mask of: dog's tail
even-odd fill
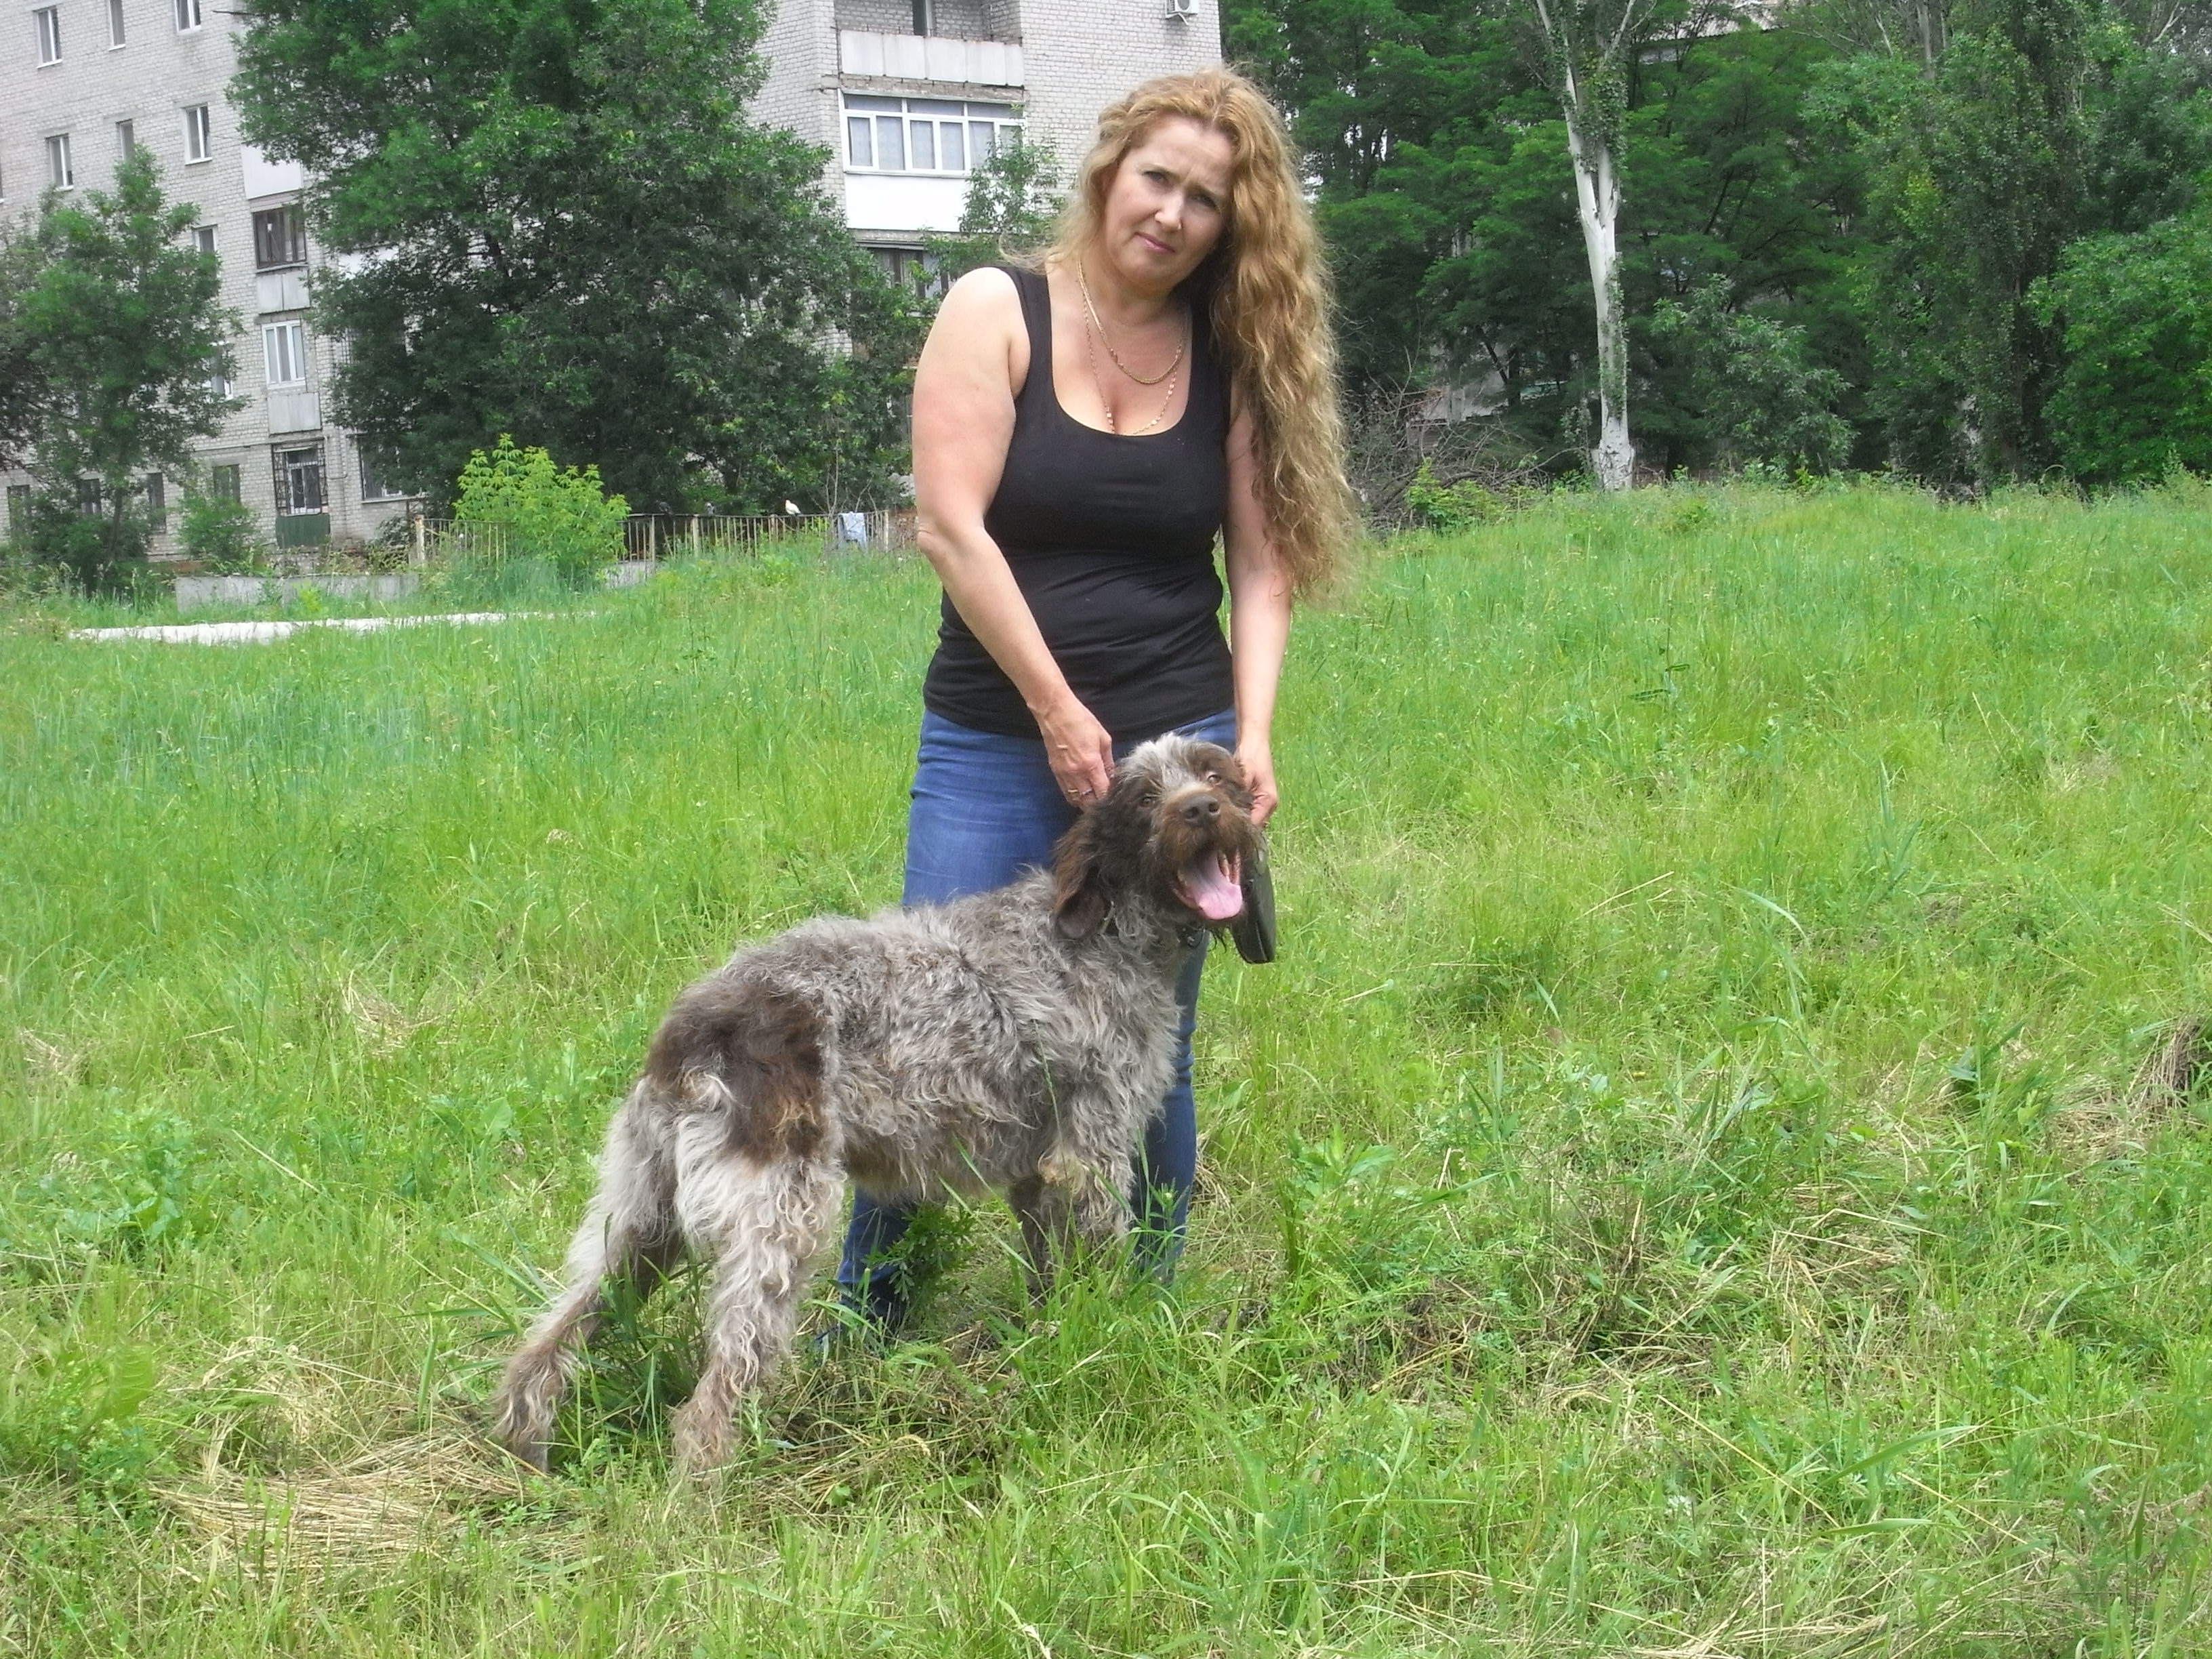
[[[823,1048],[822,1014],[807,1000],[788,991],[755,981],[716,978],[695,985],[680,997],[652,1041],[645,1066],[646,1081],[692,1109],[726,1115],[730,1148],[763,1163],[778,1157],[808,1157],[821,1145],[827,1121],[823,1103]]]

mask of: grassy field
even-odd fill
[[[739,937],[891,900],[933,588],[920,567],[693,568],[550,619],[222,648],[85,645],[26,615],[0,641],[0,1651],[44,1654],[1378,1655],[2173,1655],[2212,1651],[2212,1146],[2203,1102],[2137,1076],[2179,1019],[2211,1006],[2212,499],[2182,490],[2087,507],[2027,495],[1966,508],[1873,488],[1815,495],[1671,489],[1548,504],[1454,541],[1391,548],[1351,603],[1301,623],[1280,728],[1282,963],[1212,963],[1198,1048],[1206,1162],[1185,1276],[1171,1295],[1088,1282],[1029,1312],[999,1212],[948,1216],[927,1241],[950,1262],[914,1341],[806,1360],[748,1424],[738,1465],[715,1486],[672,1486],[660,1425],[682,1387],[696,1304],[679,1288],[607,1346],[551,1480],[520,1480],[476,1439],[478,1401],[579,1207],[603,1123],[667,997]]]

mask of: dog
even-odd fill
[[[1053,866],[956,902],[884,911],[871,919],[819,918],[736,955],[680,994],[650,1043],[643,1070],[609,1127],[598,1190],[568,1252],[564,1287],[508,1364],[494,1402],[495,1435],[520,1458],[543,1468],[576,1353],[603,1319],[611,1280],[647,1296],[690,1250],[711,1260],[702,1373],[673,1425],[678,1467],[704,1471],[726,1461],[737,1405],[769,1381],[788,1350],[814,1264],[840,1220],[847,1182],[887,1202],[1002,1190],[1019,1220],[1033,1288],[1041,1291],[1071,1249],[1109,1247],[1127,1233],[1131,1172],[1143,1131],[1170,1085],[1177,1021],[1173,985],[1188,952],[1240,914],[1243,863],[1259,847],[1244,779],[1234,757],[1218,745],[1170,735],[1137,748],[1055,848]]]

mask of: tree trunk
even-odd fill
[[[1583,90],[1570,70],[1565,80],[1563,106],[1577,190],[1578,216],[1593,287],[1598,349],[1599,436],[1589,459],[1598,485],[1607,490],[1626,489],[1632,484],[1635,456],[1627,420],[1627,356],[1617,245],[1620,185],[1610,143],[1601,132],[1593,130],[1582,106]]]

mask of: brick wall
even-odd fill
[[[109,186],[121,152],[115,123],[130,120],[137,146],[151,153],[169,198],[194,204],[197,224],[213,226],[223,276],[222,303],[238,314],[233,386],[246,404],[197,450],[203,466],[239,465],[242,495],[272,535],[275,497],[261,323],[304,318],[298,283],[279,296],[288,308],[264,313],[254,267],[252,212],[297,198],[296,171],[271,165],[243,145],[224,88],[236,65],[234,32],[243,27],[225,0],[202,0],[203,27],[179,33],[172,0],[123,0],[125,44],[110,46],[107,0],[58,0],[64,56],[55,65],[38,66],[28,11],[21,8],[0,15],[0,214],[20,219],[35,213],[45,183],[45,137],[62,131],[70,135],[76,197]],[[287,443],[322,442],[332,537],[368,537],[401,508],[362,502],[358,461],[350,439],[325,421],[321,428],[285,438]],[[205,161],[188,161],[184,109],[201,103],[211,107],[211,155]],[[309,334],[308,389],[325,399],[335,356],[331,343]],[[174,551],[183,491],[173,485],[167,491],[169,532],[155,544],[156,555]],[[27,483],[27,474],[12,471],[0,482]],[[310,277],[320,255],[309,246]]]

